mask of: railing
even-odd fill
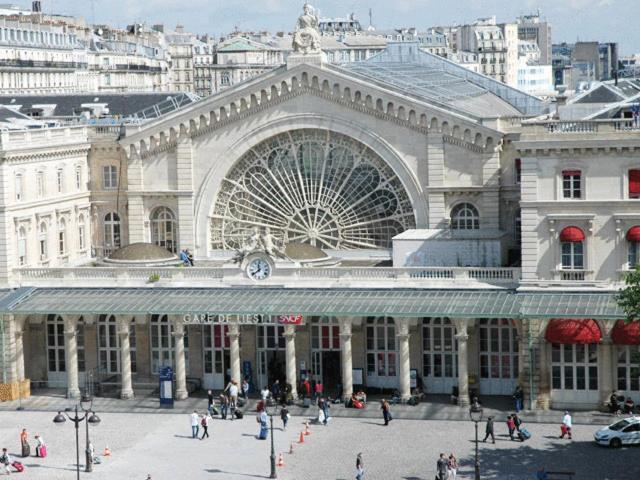
[[[52,142],[56,143],[77,142],[87,141],[87,131],[83,126],[76,127],[45,128],[36,130],[18,130],[4,131],[0,132],[0,145],[4,147],[10,146],[18,146],[31,147],[43,143],[47,144]]]
[[[88,66],[88,63],[72,62],[66,62],[44,61],[33,60],[11,59],[0,59],[0,67],[11,68],[9,67],[24,68],[42,68],[65,69],[73,69],[86,70]]]
[[[554,276],[556,281],[557,280],[573,282],[580,282],[587,281],[591,280],[591,271],[587,270],[556,270]]]
[[[375,283],[403,283],[408,285],[427,283],[439,284],[458,283],[510,285],[517,284],[520,279],[520,268],[424,267],[395,268],[389,267],[340,267],[318,268],[275,268],[271,281],[279,284],[290,282],[294,284],[317,285],[357,281],[362,284]],[[77,283],[84,286],[108,283],[147,284],[159,282],[186,282],[222,284],[226,281],[235,284],[245,281],[251,282],[240,268],[235,266],[223,267],[133,267],[129,268],[99,267],[23,268],[14,270],[14,278],[20,285],[58,284],[60,280]]]
[[[587,134],[619,132],[636,132],[640,131],[640,119],[607,119],[603,120],[588,120],[566,121],[551,121],[523,123],[522,126],[524,134]]]

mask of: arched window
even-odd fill
[[[633,226],[627,233],[626,238],[628,242],[628,268],[633,269],[640,264],[640,226]]]
[[[65,343],[64,339],[65,335],[64,319],[60,316],[55,314],[49,314],[46,322],[47,334],[47,356],[48,364],[49,382],[51,385],[53,377],[54,382],[58,379],[62,380],[63,377],[52,376],[51,373],[66,372]],[[77,323],[76,333],[76,337],[78,368],[79,372],[85,372],[85,352],[84,329],[84,320],[81,316]],[[52,386],[61,387],[54,384]]]
[[[78,218],[78,246],[80,251],[84,251],[86,247],[86,229],[84,215],[80,215]]]
[[[66,223],[64,219],[59,220],[58,239],[58,252],[60,256],[65,255],[66,251]]]
[[[166,207],[160,207],[155,210],[151,216],[152,242],[159,246],[163,247],[172,252],[176,253],[176,224],[175,217],[172,211]]]
[[[26,231],[24,227],[20,227],[18,233],[18,252],[19,266],[24,266],[27,262],[27,248]]]
[[[396,386],[397,352],[395,329],[395,325],[393,318],[385,317],[367,318],[366,335],[366,343],[367,385],[390,388]]]
[[[583,231],[579,227],[571,226],[563,229],[560,235],[561,247],[561,264],[563,270],[582,270],[584,267],[584,244],[585,236]]]
[[[480,348],[480,390],[492,394],[504,395],[513,392],[518,374],[519,364],[517,330],[513,320],[505,319],[480,319],[479,324]]]
[[[171,366],[175,369],[174,353],[175,351],[175,339],[172,334],[174,329],[173,325],[169,321],[167,315],[152,315],[150,324],[151,334],[152,374],[158,374],[160,366]],[[188,342],[187,329],[185,325],[184,334],[185,362],[185,367],[187,372],[189,371]]]
[[[100,315],[98,322],[98,338],[99,366],[100,370],[104,373],[116,374],[121,372],[121,366],[120,337],[118,334],[118,326],[115,316],[111,315]],[[136,347],[135,324],[132,318],[129,329],[131,368],[132,373],[137,372],[136,355]]]
[[[453,385],[457,384],[457,341],[455,337],[456,332],[455,327],[448,318],[428,318],[423,321],[422,331],[423,349],[423,375],[426,381],[428,391],[442,393],[450,393]]]
[[[451,228],[454,230],[470,230],[479,229],[479,214],[477,209],[470,203],[461,203],[453,208],[451,212]]]
[[[121,247],[120,223],[120,219],[118,214],[114,212],[110,212],[105,215],[104,222],[104,256],[108,256],[115,250]]]
[[[45,222],[41,222],[39,229],[39,240],[40,258],[42,262],[48,258],[47,237],[47,226]]]

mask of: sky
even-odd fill
[[[353,12],[365,26],[369,23],[369,8],[373,13],[373,25],[381,29],[403,26],[424,29],[430,26],[468,23],[479,17],[496,15],[499,22],[513,21],[516,16],[540,10],[543,17],[553,25],[553,43],[592,40],[618,42],[623,54],[640,53],[639,0],[315,0],[309,1],[325,17],[343,17]],[[162,23],[171,28],[181,22],[189,32],[208,33],[218,36],[229,33],[237,26],[240,30],[253,31],[264,30],[275,31],[291,31],[305,0],[42,0],[43,10],[48,13],[63,13],[83,16],[89,21],[121,26],[135,22],[151,24]],[[30,5],[30,0],[12,0],[15,4]]]

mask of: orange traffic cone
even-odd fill
[[[309,422],[307,420],[305,430],[305,435],[310,435],[311,433],[309,426]]]
[[[285,465],[284,458],[282,453],[280,453],[279,458],[277,465],[279,467],[284,467]]]
[[[105,446],[104,453],[103,451],[103,456],[110,456],[111,454],[110,450],[108,446]]]
[[[301,431],[299,439],[299,443],[301,444],[304,443],[304,432]]]
[[[294,454],[294,445],[292,441],[290,444],[290,447],[289,454]]]

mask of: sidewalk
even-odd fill
[[[182,401],[175,401],[173,409],[160,409],[157,396],[148,396],[127,400],[121,400],[116,398],[94,397],[93,408],[96,412],[109,413],[190,413],[195,410],[202,411],[207,407],[206,393],[198,391],[195,396]],[[409,420],[433,420],[470,421],[468,409],[450,404],[448,395],[429,395],[427,399],[416,406],[402,405],[392,405],[393,418]],[[39,390],[36,395],[22,401],[21,404],[25,411],[60,411],[75,405],[74,401],[66,399],[61,390]],[[383,396],[370,396],[367,407],[362,410],[347,408],[342,404],[331,404],[331,416],[350,418],[376,418],[381,417],[379,401]],[[499,422],[514,410],[509,397],[487,397],[483,399],[484,419],[491,415]],[[574,424],[603,425],[612,423],[615,417],[606,413],[595,411],[572,412]],[[525,411],[520,415],[524,422],[543,423],[560,423],[564,411],[553,410],[543,411]],[[307,409],[297,404],[288,408],[292,416],[317,416],[317,409],[313,406]],[[0,411],[15,411],[19,405],[18,400],[0,403]],[[254,413],[257,399],[249,399],[248,404],[242,409],[248,414]]]

